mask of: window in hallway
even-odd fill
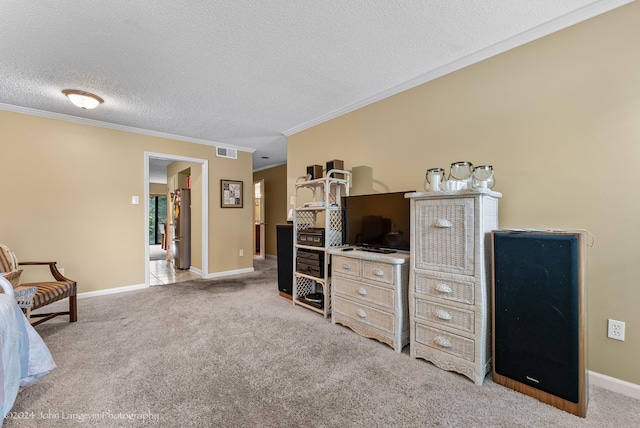
[[[167,205],[167,196],[149,196],[149,241],[150,245],[158,244],[162,244],[162,235],[164,232],[164,224],[166,223]]]

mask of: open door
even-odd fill
[[[208,276],[209,254],[209,236],[208,232],[209,216],[209,178],[208,165],[209,161],[205,159],[185,157],[167,154],[150,152],[144,152],[144,187],[145,197],[144,224],[145,230],[149,230],[150,194],[151,181],[150,179],[152,168],[155,179],[160,180],[165,179],[165,183],[154,181],[154,183],[166,184],[166,194],[167,205],[171,203],[171,193],[180,187],[184,188],[192,187],[191,202],[197,201],[199,207],[197,224],[202,232],[197,234],[200,238],[200,253],[198,257],[201,263],[201,268],[193,267],[189,270],[174,272],[172,273],[186,277],[190,274],[200,278]],[[195,166],[199,165],[201,178],[195,192],[191,185],[191,179],[188,186],[166,176],[166,167],[174,161],[189,163]],[[151,282],[150,244],[152,241],[151,233],[145,232],[145,286],[167,283],[156,278]],[[173,228],[166,227],[164,237],[167,252],[172,252]],[[167,206],[166,213],[166,225],[173,223],[172,210]],[[158,168],[162,169],[162,178],[158,174]],[[162,270],[162,274],[171,274]],[[169,254],[172,259],[173,254]]]
[[[255,182],[254,183],[254,237],[255,247],[254,255],[256,258],[263,259],[265,258],[265,228],[266,224],[265,219],[265,196],[264,180],[260,180]]]

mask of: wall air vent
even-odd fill
[[[219,157],[234,159],[237,159],[237,150],[235,149],[226,148],[222,147],[216,147],[216,156]]]

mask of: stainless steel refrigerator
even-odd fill
[[[177,189],[172,196],[172,205],[174,226],[173,249],[173,254],[175,267],[179,269],[189,269],[191,262],[191,214],[190,189]]]

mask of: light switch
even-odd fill
[[[130,202],[134,205],[138,205],[139,203],[139,196],[132,196],[132,202]]]

